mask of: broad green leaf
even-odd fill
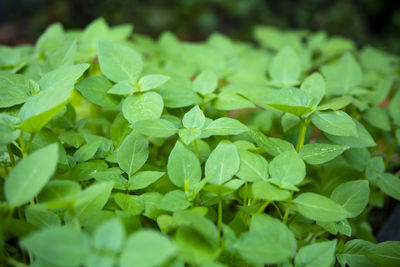
[[[296,241],[292,232],[280,221],[267,215],[260,214],[253,216],[250,227],[250,231],[243,233],[234,245],[234,246],[238,251],[240,255],[251,263],[256,264],[277,264],[286,262],[293,254],[295,250]]]
[[[201,109],[200,109],[198,105],[196,105],[189,111],[185,114],[182,120],[183,126],[188,129],[193,128],[201,129],[203,126],[205,122],[205,117]]]
[[[199,138],[201,136],[202,132],[200,129],[196,128],[192,128],[188,129],[180,129],[178,132],[179,136],[183,143],[184,143],[187,145],[191,143],[195,140]]]
[[[0,117],[0,145],[3,145],[8,144],[17,139],[20,135],[20,130],[14,128],[19,121],[18,118],[12,116],[1,112]]]
[[[55,172],[57,164],[58,154],[58,144],[52,144],[34,152],[27,157],[22,159],[12,170],[6,179],[4,186],[4,191],[7,202],[13,206],[19,206],[28,202],[36,196]]]
[[[398,266],[400,263],[400,242],[398,241],[388,241],[380,243],[379,243],[373,246],[370,246],[367,251],[366,254],[367,257],[378,266]]]
[[[54,23],[52,24],[46,28],[45,32],[41,35],[40,36],[36,44],[35,48],[38,52],[42,52],[49,51],[53,50],[59,46],[63,43],[65,39],[65,35],[63,27],[60,23]]]
[[[296,53],[292,47],[288,46],[284,46],[286,47],[281,48],[277,54],[272,60],[269,71],[270,76],[273,82],[283,86],[290,86],[295,85],[299,83],[298,79],[299,79],[301,72],[301,64],[299,56]]]
[[[337,222],[325,222],[317,221],[317,225],[321,226],[323,228],[330,233],[334,235],[337,235],[338,233],[351,237],[352,233],[352,228],[348,221],[345,219]]]
[[[297,88],[284,88],[282,89],[272,90],[265,94],[262,98],[263,101],[270,106],[281,111],[286,112],[293,114],[297,116],[301,116],[308,113],[312,111],[312,108],[308,106],[309,101],[307,93]]]
[[[316,243],[303,247],[300,249],[295,258],[295,267],[331,267],[335,260],[335,251],[337,240],[331,240],[333,241],[328,241]]]
[[[281,201],[289,198],[290,196],[290,192],[286,190],[281,189],[272,184],[267,181],[258,181],[252,184],[252,194],[255,199],[261,199],[267,201]]]
[[[31,224],[39,228],[55,226],[59,226],[61,225],[61,221],[58,215],[55,213],[44,208],[36,206],[29,206],[25,209],[25,213],[26,221]]]
[[[150,75],[143,76],[142,79],[141,77],[138,83],[139,91],[147,91],[156,88],[160,86],[166,82],[171,78],[168,76],[157,74],[152,74]]]
[[[369,184],[367,180],[355,180],[357,181],[352,181],[344,183],[335,188],[331,194],[331,199],[340,205],[349,212],[349,218],[355,217],[362,213],[368,203],[369,199]]]
[[[127,80],[136,81],[141,73],[143,66],[142,59],[138,53],[132,49],[126,46],[111,41],[101,40],[98,45],[99,45],[99,62],[101,71],[111,80],[116,83],[120,81]]]
[[[245,181],[237,179],[232,179],[222,185],[214,184],[208,184],[204,186],[203,190],[217,195],[221,197],[222,197],[231,193],[239,189],[245,182]]]
[[[346,96],[341,96],[334,98],[332,98],[326,101],[322,104],[317,107],[317,110],[328,110],[328,109],[336,111],[345,107],[351,103],[353,99],[352,97],[345,95]]]
[[[218,83],[218,79],[216,75],[213,71],[208,70],[204,70],[206,71],[201,72],[196,78],[193,83],[193,90],[198,92],[203,95],[209,94],[213,92],[217,87]]]
[[[174,124],[167,120],[163,119],[151,119],[147,120],[141,120],[134,123],[132,128],[136,130],[142,134],[152,137],[168,137],[177,133],[178,131],[177,127]]]
[[[47,227],[33,233],[22,239],[21,244],[24,248],[28,249],[31,253],[39,259],[45,260],[54,265],[75,266],[85,264],[87,258],[89,254],[90,245],[89,244],[89,240],[86,234],[69,226],[65,226],[63,227],[60,226],[56,227]]]
[[[237,109],[254,108],[256,107],[253,103],[242,96],[236,93],[222,91],[217,97],[213,103],[213,107],[218,110],[233,110]]]
[[[325,81],[321,74],[317,72],[316,72],[306,78],[301,85],[300,89],[304,91],[307,95],[308,101],[308,106],[315,107],[320,103],[325,94]]]
[[[291,151],[286,151],[277,156],[270,162],[269,167],[270,177],[279,179],[281,184],[287,184],[296,185],[303,181],[306,173],[305,170],[305,165],[302,159],[298,153],[294,150],[289,150]]]
[[[342,154],[342,155],[346,162],[353,168],[361,172],[365,170],[366,167],[370,160],[370,153],[367,148],[351,148],[347,150]]]
[[[176,254],[177,250],[174,244],[165,236],[153,230],[141,230],[134,233],[129,236],[125,247],[121,255],[120,262],[120,266],[123,267],[137,266],[146,267],[158,266],[163,264],[173,257]]]
[[[125,118],[131,123],[143,120],[155,119],[159,119],[162,113],[163,109],[163,101],[160,95],[154,92],[147,92],[143,94],[139,93],[139,94],[132,95],[125,99],[122,106],[122,112]]]
[[[364,240],[358,239],[354,239],[347,242],[346,243],[342,252],[338,253],[337,256],[338,261],[343,267],[347,265],[351,267],[356,267],[361,266],[372,267],[377,266],[367,257],[367,253],[374,245],[374,244]]]
[[[137,190],[145,188],[158,180],[165,174],[164,172],[152,171],[141,171],[143,172],[138,172],[133,175],[129,181],[129,190]]]
[[[372,157],[374,158],[370,158],[368,162],[366,163],[365,174],[369,181],[370,180],[371,182],[375,182],[377,178],[383,174],[385,170],[385,166],[384,161],[382,157]]]
[[[337,136],[357,136],[357,130],[356,125],[351,117],[346,113],[342,111],[330,111],[326,112],[317,112],[312,114],[311,118],[314,125],[318,128],[326,133]]]
[[[0,108],[5,108],[20,104],[25,102],[38,88],[37,84],[31,80],[20,74],[0,73],[0,96],[1,94],[0,103]]]
[[[273,156],[277,156],[283,152],[287,151],[294,150],[294,148],[292,144],[282,139],[270,137],[265,136],[263,133],[258,130],[254,129],[251,129],[249,133],[251,137],[257,144],[260,147],[264,150],[269,154]]]
[[[184,192],[180,190],[173,190],[164,195],[164,196],[160,201],[158,204],[159,208],[168,211],[175,211],[184,210],[189,207],[191,203],[188,201]]]
[[[293,202],[295,209],[303,216],[312,220],[323,221],[339,221],[346,218],[352,215],[340,205],[328,198],[324,196],[314,193],[303,193],[296,197]]]
[[[374,140],[369,133],[361,123],[356,120],[353,119],[354,124],[355,122],[357,134],[356,136],[341,136],[333,135],[325,133],[326,137],[333,142],[338,144],[345,145],[349,146],[353,148],[358,148],[371,147],[376,145],[375,141]]]
[[[132,215],[138,215],[142,213],[145,207],[145,202],[141,196],[136,195],[132,195],[125,193],[117,193],[112,195],[113,198],[115,202],[122,210],[127,212]]]
[[[393,120],[393,121],[396,125],[400,125],[400,93],[398,90],[395,95],[393,97],[390,102],[389,109],[389,113]]]
[[[128,174],[128,177],[130,177],[143,166],[147,159],[148,159],[149,153],[148,143],[145,137],[135,131],[133,131],[127,136],[121,144],[117,151],[117,160],[120,167],[122,169]]]
[[[103,223],[98,227],[96,229],[93,236],[93,243],[96,250],[116,253],[120,252],[123,247],[125,239],[125,230],[123,225],[119,219],[114,218],[109,220],[108,220]]]
[[[205,167],[205,176],[212,175],[208,182],[214,184],[223,184],[229,180],[238,172],[240,164],[240,160],[239,155],[237,149],[235,145],[228,141],[222,140],[218,145],[212,152],[206,162]]]
[[[167,168],[168,172],[168,176],[172,183],[181,188],[184,188],[186,183],[188,184],[189,188],[191,188],[199,182],[201,178],[201,170],[200,163],[193,152],[187,149],[181,142],[177,141],[169,156],[168,161]]]
[[[299,153],[303,160],[310,164],[322,164],[331,160],[342,154],[345,150],[349,149],[349,147],[345,145],[328,144],[318,143],[315,143],[311,144],[307,144],[302,147],[299,152]]]
[[[107,92],[108,94],[121,95],[130,95],[139,90],[138,89],[138,88],[134,85],[132,81],[128,80],[124,80],[118,82],[110,88]]]
[[[390,121],[389,117],[386,111],[382,108],[378,106],[373,106],[365,112],[363,116],[365,120],[371,124],[373,126],[384,131],[390,131],[391,128]]]
[[[385,173],[377,177],[375,181],[378,187],[386,194],[398,200],[400,200],[400,178],[392,174],[388,173]]]
[[[240,164],[239,170],[236,175],[244,181],[253,182],[261,180],[266,180],[268,177],[268,164],[267,160],[260,155],[244,150],[239,150]]]
[[[73,156],[75,161],[77,162],[81,162],[86,161],[90,159],[95,155],[101,144],[101,141],[96,141],[84,145],[79,148],[74,154]]]
[[[76,84],[76,87],[81,94],[90,101],[95,104],[106,108],[113,107],[118,105],[119,101],[114,97],[107,94],[107,91],[113,86],[105,77],[99,76],[91,76]]]
[[[231,118],[224,117],[216,119],[206,126],[203,133],[207,136],[216,135],[236,135],[245,132],[249,130],[246,126],[237,120]]]

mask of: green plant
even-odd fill
[[[369,214],[372,208],[382,208],[387,197],[400,200],[399,159],[400,119],[399,58],[368,46],[358,51],[350,40],[304,31],[281,31],[271,28],[256,28],[254,34],[260,46],[234,41],[215,33],[202,43],[182,43],[170,33],[164,33],[156,42],[137,33],[130,39],[132,27],[128,25],[110,27],[99,18],[82,31],[64,31],[60,24],[51,25],[33,46],[0,47],[0,83],[1,221],[1,262],[18,266],[24,263],[36,266],[184,266],[188,264],[192,266],[332,266],[398,266],[400,262],[400,242],[391,241],[375,244]]]

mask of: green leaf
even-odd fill
[[[181,188],[185,188],[185,183],[188,183],[189,187],[191,188],[199,182],[201,178],[201,170],[200,163],[193,152],[187,149],[181,142],[177,141],[169,156],[168,161],[167,168],[168,172],[168,176],[172,183]]]
[[[1,112],[0,117],[0,144],[3,145],[8,144],[12,142],[17,139],[20,135],[20,130],[14,128],[19,121],[17,118],[7,114]]]
[[[311,244],[301,248],[297,254],[295,258],[295,267],[331,267],[335,260],[335,251],[337,240],[331,240],[333,241],[328,241]]]
[[[20,74],[0,73],[0,96],[1,94],[0,103],[0,108],[5,108],[20,104],[25,102],[31,95],[33,93],[37,90],[38,85],[31,80]]]
[[[137,266],[146,267],[158,266],[163,264],[170,259],[176,254],[176,249],[174,244],[165,236],[153,230],[141,230],[131,234],[128,238],[127,243],[121,255],[120,262],[120,266],[123,267]]]
[[[133,175],[129,181],[129,190],[137,190],[145,188],[158,180],[165,174],[165,172],[151,171],[141,171],[143,172],[138,172]]]
[[[192,129],[180,129],[178,133],[180,138],[184,144],[185,143],[187,145],[193,142],[193,141],[197,139],[201,136],[202,132],[200,129],[194,128],[190,128]]]
[[[73,156],[75,161],[77,162],[81,162],[86,161],[90,159],[95,155],[101,144],[101,141],[95,141],[90,143],[89,143],[82,146],[75,152]]]
[[[101,71],[111,80],[116,83],[125,80],[136,81],[140,75],[142,71],[142,60],[139,54],[132,49],[126,46],[119,44],[115,42],[105,40],[101,40],[99,43],[99,62]]]
[[[400,93],[398,90],[395,95],[393,97],[390,102],[389,109],[389,113],[393,120],[393,121],[396,125],[400,125]]]
[[[346,96],[341,96],[334,98],[332,98],[326,101],[322,104],[317,107],[317,110],[326,110],[330,109],[335,111],[343,108],[350,104],[353,100],[353,98],[345,95]]]
[[[99,76],[91,76],[76,84],[76,87],[81,94],[90,101],[95,104],[105,108],[113,107],[118,105],[119,101],[115,98],[107,94],[107,91],[113,86],[105,77]]]
[[[269,154],[273,156],[277,156],[283,152],[287,151],[294,150],[294,148],[292,144],[282,139],[270,137],[265,136],[261,131],[255,129],[251,129],[249,133],[251,137],[257,144],[260,147],[264,150]]]
[[[90,247],[88,238],[86,234],[69,226],[63,227],[60,226],[56,227],[52,227],[44,228],[29,235],[23,239],[22,238],[21,245],[28,250],[39,259],[44,260],[52,264],[59,265],[64,265],[75,266],[85,264],[87,258],[89,254]]]
[[[386,194],[398,200],[400,200],[400,179],[396,176],[392,174],[388,173],[384,173],[376,178],[376,183],[379,188]]]
[[[302,147],[299,152],[299,153],[303,160],[310,164],[322,164],[331,160],[342,154],[345,150],[349,149],[349,147],[345,145],[327,144],[318,143],[315,143],[311,144],[307,144]]]
[[[218,80],[217,76],[214,72],[209,70],[204,70],[206,71],[201,72],[196,78],[193,83],[193,90],[200,93],[200,94],[204,95],[212,93],[217,88]]]
[[[267,201],[281,201],[289,198],[291,194],[290,193],[289,191],[281,189],[272,184],[267,181],[258,181],[252,184],[252,194],[255,199],[261,199]]]
[[[123,225],[117,217],[112,219],[108,220],[103,223],[94,231],[93,240],[94,248],[99,251],[112,252],[116,253],[120,252],[123,247],[125,239],[125,230]]]
[[[325,133],[326,137],[331,141],[338,144],[347,145],[353,148],[357,148],[370,147],[377,145],[376,144],[374,140],[369,133],[361,123],[356,120],[353,119],[354,124],[355,122],[357,134],[356,136],[341,136],[333,135]]]
[[[400,242],[398,241],[388,241],[380,243],[379,243],[373,246],[370,246],[367,251],[366,254],[367,257],[378,266],[398,266],[400,263]]]
[[[281,111],[286,112],[293,114],[297,116],[301,116],[308,113],[312,111],[312,108],[308,106],[309,100],[306,92],[297,88],[285,88],[277,90],[271,90],[261,97],[263,101],[270,106]]]
[[[5,197],[8,203],[13,206],[19,206],[28,202],[36,196],[55,172],[57,164],[58,154],[58,144],[52,144],[34,152],[27,157],[22,159],[12,170],[5,181],[4,188]]]
[[[122,80],[124,81],[120,81],[111,87],[107,92],[108,94],[121,95],[128,95],[133,94],[133,93],[138,91],[138,88],[134,85],[132,81],[128,80]]]
[[[148,158],[149,154],[148,142],[144,136],[134,131],[127,136],[121,144],[117,151],[117,158],[118,164],[128,175],[130,177],[138,170],[142,167]]]
[[[44,208],[36,206],[29,206],[25,209],[25,213],[26,221],[31,224],[39,228],[50,227],[55,226],[59,226],[61,225],[61,221],[58,215],[55,213]]]
[[[299,83],[298,79],[299,79],[301,72],[301,63],[299,57],[293,49],[289,46],[284,46],[286,47],[281,48],[277,54],[272,60],[269,71],[270,76],[273,82],[282,86],[290,86],[295,85]]]
[[[160,86],[167,82],[170,78],[171,77],[163,75],[157,74],[153,74],[144,76],[142,78],[141,77],[138,83],[139,91],[146,91],[151,90]]]
[[[237,172],[239,170],[240,162],[239,154],[235,145],[228,141],[222,140],[218,145],[212,152],[206,162],[205,167],[205,176],[211,175],[211,177],[208,181],[208,183],[217,184],[222,184],[226,182],[232,178]]]
[[[160,95],[154,92],[147,92],[143,94],[137,94],[127,97],[123,103],[122,108],[122,112],[125,118],[131,123],[143,120],[155,119],[159,119],[162,113],[163,109],[163,101]]]
[[[188,201],[184,192],[180,190],[173,190],[164,195],[164,196],[160,201],[158,204],[159,208],[168,211],[175,211],[184,210],[189,207],[191,203]]]
[[[301,85],[300,89],[303,91],[307,94],[308,102],[308,106],[315,107],[320,103],[325,94],[325,81],[321,74],[317,73],[319,72],[314,72],[314,73],[306,78]]]
[[[268,162],[260,155],[244,150],[239,150],[240,164],[239,170],[236,175],[244,181],[253,182],[261,180],[265,180],[269,177],[268,170]]]
[[[293,254],[295,250],[296,241],[292,232],[280,221],[267,215],[260,214],[253,216],[250,227],[250,231],[243,233],[234,245],[234,246],[242,257],[252,263],[257,265],[260,264],[277,264],[286,262]]]
[[[375,182],[377,178],[383,174],[385,170],[385,166],[384,161],[382,157],[372,157],[374,158],[370,158],[366,165],[365,174],[369,181],[370,180],[371,182]]]
[[[311,118],[314,125],[321,130],[329,134],[337,136],[357,136],[357,130],[356,125],[351,117],[346,113],[342,111],[329,111],[325,112],[317,112],[312,114]]]
[[[253,103],[242,96],[236,93],[234,93],[227,91],[222,91],[217,97],[213,103],[213,107],[218,110],[233,110],[237,109],[254,108],[256,107]]]
[[[372,267],[377,266],[367,257],[367,253],[370,248],[374,246],[374,244],[364,240],[358,239],[354,239],[347,242],[346,243],[342,252],[338,253],[337,256],[338,262],[343,266],[357,267],[360,266]]]
[[[147,120],[142,120],[135,122],[132,128],[136,130],[142,134],[152,137],[168,137],[173,135],[177,133],[178,129],[174,124],[167,120],[161,119],[151,119]]]
[[[347,217],[352,218],[358,216],[364,210],[368,203],[369,199],[369,184],[367,180],[355,180],[357,181],[352,181],[344,183],[335,188],[331,194],[331,199],[342,206],[342,207],[348,211],[350,215]]]
[[[303,181],[306,173],[305,170],[305,165],[302,159],[298,153],[293,150],[289,150],[291,151],[286,151],[277,156],[270,162],[269,167],[270,177],[279,179],[281,184],[286,184],[296,185]]]
[[[205,127],[204,132],[205,136],[218,135],[234,135],[241,134],[241,133],[249,131],[249,129],[243,124],[237,120],[231,118],[223,117],[217,119],[213,121]]]
[[[198,105],[196,105],[189,111],[185,114],[182,120],[183,126],[188,129],[193,128],[201,129],[203,126],[205,122],[205,117],[201,109],[200,109]]]
[[[365,112],[363,116],[366,121],[368,122],[373,126],[384,131],[390,131],[391,128],[390,121],[389,117],[387,113],[384,109],[378,106],[373,106]]]
[[[350,213],[341,206],[332,200],[324,196],[314,193],[301,193],[294,201],[294,207],[299,213],[305,217],[310,219],[324,222],[335,221],[339,221],[346,218],[350,216]]]

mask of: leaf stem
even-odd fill
[[[199,153],[198,149],[197,140],[195,140],[197,139],[193,140],[193,144],[195,153],[196,156],[198,160],[199,158]]]
[[[304,144],[304,141],[308,124],[306,121],[302,121],[300,125],[300,129],[298,138],[296,146],[296,151],[299,152],[301,148]]]
[[[247,206],[248,192],[248,182],[245,182],[244,189],[243,205],[243,206]]]
[[[222,199],[223,198],[219,197],[218,208],[218,217],[217,226],[219,237],[221,234],[222,218]]]
[[[291,192],[290,200],[287,204],[283,218],[283,223],[286,224],[287,222],[290,209],[290,207],[292,203],[293,192]]]
[[[12,152],[10,144],[7,144],[7,149],[8,153],[11,163],[11,164],[13,167],[17,164],[16,163],[13,152]]]
[[[258,210],[257,213],[262,213],[271,202],[272,201],[265,201]]]
[[[395,138],[395,139],[391,147],[390,147],[385,160],[385,168],[389,165],[390,161],[391,158],[398,143],[397,138]]]

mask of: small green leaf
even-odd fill
[[[354,239],[347,242],[346,243],[342,252],[338,253],[337,256],[338,262],[343,266],[357,267],[359,266],[372,267],[376,266],[367,256],[367,251],[375,245],[372,243],[364,240],[358,239]]]
[[[337,136],[357,136],[357,130],[356,125],[351,117],[346,113],[342,111],[330,111],[326,112],[317,112],[312,114],[311,118],[314,125],[321,130],[329,134]]]
[[[146,91],[151,90],[160,86],[167,82],[170,78],[171,77],[163,75],[157,74],[153,74],[144,76],[142,78],[141,77],[138,83],[139,91]]]
[[[201,129],[203,126],[205,122],[205,117],[201,109],[200,109],[198,105],[196,105],[189,111],[185,114],[182,120],[183,126],[188,129],[193,128]]]
[[[237,172],[239,170],[240,162],[239,154],[235,145],[228,141],[222,140],[218,145],[212,152],[206,162],[205,167],[205,176],[212,175],[208,182],[214,184],[222,184],[226,182],[232,178]]]
[[[373,126],[384,131],[390,131],[391,128],[390,121],[389,117],[386,111],[381,107],[377,106],[373,106],[365,112],[363,116],[366,121],[368,122]]]
[[[235,135],[243,133],[249,131],[249,129],[243,124],[237,120],[235,119],[223,117],[213,121],[205,127],[204,132],[205,136],[218,135]]]
[[[135,122],[132,128],[136,130],[142,134],[152,137],[168,137],[173,135],[177,133],[178,129],[174,124],[167,120],[161,119],[151,119],[147,120],[142,120]]]
[[[75,152],[73,156],[75,161],[77,162],[81,162],[86,161],[90,159],[95,155],[101,144],[101,141],[95,141],[90,143],[89,143],[82,146]]]
[[[321,74],[317,73],[319,72],[314,72],[314,73],[306,78],[301,85],[300,89],[304,91],[307,95],[308,101],[308,106],[315,107],[320,103],[325,94],[325,81]]]
[[[379,188],[386,194],[398,200],[400,200],[400,178],[392,174],[388,173],[384,173],[376,178],[376,183]]]
[[[58,154],[58,144],[52,144],[34,152],[27,157],[22,159],[12,170],[5,181],[4,188],[5,197],[8,203],[13,206],[19,206],[28,202],[36,196],[55,172],[57,164]]]
[[[93,239],[94,248],[100,251],[111,252],[117,253],[120,252],[123,247],[125,239],[125,230],[123,225],[119,219],[114,218],[109,220],[108,220],[101,224],[94,232]]]
[[[301,64],[299,56],[296,53],[293,48],[289,46],[285,46],[279,50],[278,54],[273,58],[270,66],[269,73],[271,77],[273,82],[279,84],[279,86],[290,86],[295,85],[299,83],[298,79],[299,79],[301,72]]]
[[[200,129],[194,128],[190,128],[192,129],[180,129],[178,133],[180,138],[184,144],[185,143],[187,145],[193,142],[193,141],[197,139],[201,136],[202,132]]]
[[[141,171],[143,172],[138,172],[133,175],[129,181],[129,190],[137,190],[145,188],[158,180],[165,174],[165,172],[151,171]]]
[[[357,181],[352,181],[344,183],[335,188],[331,194],[331,199],[342,206],[342,207],[348,211],[350,215],[347,217],[352,218],[358,216],[364,210],[368,203],[369,199],[369,184],[367,180],[355,180]]]
[[[204,95],[212,93],[217,88],[218,80],[218,79],[215,73],[209,70],[204,70],[206,71],[201,72],[196,78],[193,83],[193,87],[194,91],[196,91]]]
[[[25,209],[25,213],[26,221],[31,224],[39,228],[49,227],[54,226],[59,226],[61,225],[61,221],[58,215],[55,213],[44,208],[36,206],[29,206]]]
[[[122,112],[125,118],[131,123],[143,120],[155,119],[159,119],[162,113],[163,109],[163,101],[160,95],[154,92],[147,92],[143,94],[137,94],[127,97],[123,103],[122,108]]]
[[[145,137],[134,131],[126,137],[120,146],[117,151],[117,158],[119,166],[127,173],[130,178],[137,170],[139,170],[143,166],[147,159],[149,154],[148,143]]]
[[[322,164],[331,160],[335,158],[341,154],[346,150],[350,148],[349,147],[345,145],[327,144],[318,143],[314,143],[312,144],[307,144],[302,147],[299,152],[299,153],[303,160],[310,164]]]
[[[272,184],[267,181],[258,181],[252,184],[252,194],[255,199],[261,199],[267,201],[281,201],[289,198],[290,196],[290,192],[286,190],[281,189]]]
[[[121,255],[120,262],[120,266],[123,267],[137,266],[146,267],[158,266],[163,264],[170,259],[176,254],[176,249],[174,244],[165,236],[153,230],[141,230],[131,234],[128,238],[127,243]]]
[[[120,81],[111,87],[107,92],[108,94],[121,95],[128,95],[132,94],[138,90],[136,86],[134,86],[133,82],[129,80],[122,80],[124,81]]]
[[[263,133],[258,130],[254,129],[251,129],[249,133],[251,137],[257,144],[259,146],[269,154],[273,156],[277,156],[283,152],[287,151],[294,150],[294,146],[290,143],[282,139],[270,137],[265,136]]]
[[[303,247],[300,249],[295,258],[295,267],[331,267],[335,260],[335,251],[337,240],[331,240],[333,241],[328,241],[316,243]]]
[[[365,174],[369,181],[370,180],[371,182],[375,182],[377,178],[383,174],[385,170],[385,166],[384,161],[382,157],[372,157],[374,158],[370,158],[368,162],[366,164]]]
[[[296,185],[303,181],[306,173],[305,170],[305,165],[302,159],[298,153],[294,150],[290,150],[282,153],[274,158],[269,165],[270,177],[279,179],[282,184],[289,183],[287,184]]]
[[[396,125],[400,125],[400,93],[398,90],[395,95],[393,97],[390,102],[389,109],[389,113],[393,120],[393,121]]]
[[[99,76],[92,76],[83,80],[76,84],[76,87],[81,94],[90,101],[99,106],[107,108],[116,106],[119,102],[117,99],[107,94],[107,91],[113,86],[105,77]]]
[[[376,144],[374,140],[369,133],[362,124],[358,121],[353,119],[354,124],[355,122],[357,134],[356,136],[341,136],[333,135],[326,133],[325,134],[327,138],[333,142],[338,144],[347,145],[353,148],[357,148],[370,147],[377,145]]]
[[[169,192],[162,198],[158,204],[160,209],[161,209],[168,211],[175,211],[184,210],[189,207],[191,203],[188,201],[184,192],[180,190],[174,190]]]
[[[268,164],[267,160],[260,155],[244,150],[239,150],[240,164],[239,170],[236,175],[244,181],[253,182],[261,180],[266,180],[268,177]]]
[[[285,88],[277,90],[272,90],[266,93],[262,98],[263,101],[270,106],[281,111],[286,112],[293,114],[297,116],[301,116],[308,113],[312,111],[312,108],[308,106],[309,101],[307,93],[297,88]]]
[[[350,216],[350,213],[341,206],[332,200],[324,196],[314,193],[302,193],[293,201],[295,209],[303,216],[312,220],[327,222],[332,221],[339,221],[346,218]]]
[[[398,266],[400,263],[400,242],[398,241],[388,241],[380,243],[379,243],[373,246],[370,246],[367,251],[366,254],[367,257],[378,266]]]
[[[120,81],[127,80],[136,81],[141,73],[142,71],[142,60],[139,54],[132,49],[126,46],[119,44],[115,42],[105,40],[101,40],[98,45],[99,47],[99,62],[101,71],[111,80],[116,83]]]

